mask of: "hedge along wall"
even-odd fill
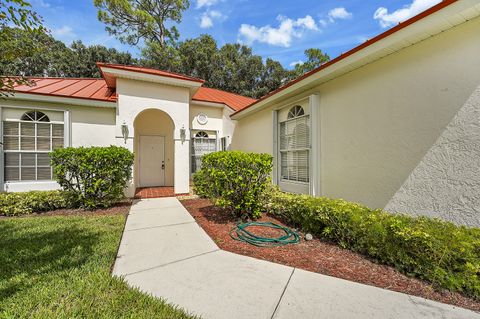
[[[480,229],[456,226],[452,223],[426,217],[414,217],[403,215],[391,214],[381,210],[373,210],[361,205],[338,199],[316,198],[305,195],[296,195],[277,192],[272,192],[268,210],[292,225],[301,227],[303,231],[312,233],[321,238],[333,241],[344,247],[368,256],[377,262],[393,266],[401,272],[429,281],[438,287],[460,292],[476,299],[480,299]]]

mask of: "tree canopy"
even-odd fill
[[[33,35],[19,28],[11,29],[16,39],[17,51],[22,50],[22,44],[26,41],[32,41],[43,47],[48,48],[48,50],[41,50],[33,52],[30,56],[18,56],[14,59],[8,60],[0,59],[0,74],[9,75],[61,77],[93,77],[97,78],[101,76],[100,72],[95,62],[100,62],[124,64],[138,64],[137,60],[132,57],[130,53],[120,52],[113,48],[108,48],[101,45],[96,45],[86,46],[80,41],[74,41],[70,47],[67,46],[62,42],[55,39],[49,34],[39,33]]]
[[[85,77],[101,77],[95,62],[101,62],[151,67],[204,79],[205,86],[232,92],[243,95],[258,98],[278,88],[282,85],[329,61],[329,56],[319,49],[313,48],[305,50],[306,61],[296,65],[292,71],[284,68],[281,63],[270,58],[264,59],[260,56],[254,54],[251,47],[237,43],[229,43],[219,46],[212,36],[203,34],[196,38],[178,41],[178,31],[170,22],[181,22],[182,13],[189,5],[189,0],[94,0],[99,19],[107,24],[107,30],[125,43],[136,45],[142,40],[141,56],[137,59],[129,53],[99,45],[86,45],[79,41],[75,41],[69,46],[54,38],[43,29],[40,18],[31,9],[30,5],[22,0],[0,0],[0,74],[7,75],[7,79],[18,79],[16,76]],[[11,80],[9,86],[13,87]]]
[[[219,48],[216,41],[209,35],[204,34],[196,38],[180,42],[175,46],[168,46],[162,47],[155,43],[149,43],[142,51],[142,58],[139,63],[145,66],[157,68],[205,79],[205,86],[224,90],[251,97],[260,97],[277,88],[291,77],[291,72],[287,70],[277,61],[270,59],[263,60],[261,56],[253,54],[252,49],[247,46],[239,44],[226,44]]]
[[[30,3],[23,0],[0,0],[0,55],[2,64],[7,64],[19,58],[25,58],[43,49],[31,38],[45,32],[41,19],[36,12],[32,10]],[[28,82],[26,78],[15,76],[17,77],[3,77],[0,82],[0,95],[4,95],[4,92],[10,92],[16,83],[20,83],[27,84]],[[17,36],[16,29],[20,29],[29,36],[24,39]]]
[[[179,35],[177,28],[173,25],[167,27],[167,23],[177,23],[181,22],[183,11],[189,7],[189,0],[94,0],[94,3],[98,10],[98,19],[106,24],[106,30],[111,34],[118,38],[121,42],[136,46],[142,40],[155,42],[162,46],[166,45],[167,41],[174,42],[178,39]]]

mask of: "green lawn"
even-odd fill
[[[110,271],[120,239],[125,219],[123,215],[112,216],[66,217],[62,216],[52,217],[39,217],[0,219],[0,318],[192,318],[183,312],[161,301],[130,288],[122,281],[111,277]]]

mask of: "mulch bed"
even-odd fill
[[[96,216],[119,215],[127,215],[129,211],[132,204],[133,200],[129,199],[126,199],[109,208],[92,210],[72,209],[62,209],[45,212],[31,214],[18,216],[0,216],[0,218],[18,218],[33,217],[56,216]]]
[[[200,225],[218,245],[222,249],[232,252],[294,267],[390,290],[417,296],[473,310],[480,311],[480,301],[476,301],[461,294],[447,291],[436,291],[429,283],[413,278],[407,277],[391,267],[375,263],[364,256],[342,248],[335,244],[317,239],[310,241],[301,240],[299,244],[276,247],[258,247],[234,240],[229,236],[229,232],[236,224],[237,220],[230,214],[224,210],[213,206],[209,200],[203,199],[188,199],[181,202]],[[256,235],[277,235],[274,230],[256,228],[251,229]],[[264,216],[258,221],[269,221],[284,225],[282,222],[270,216]]]

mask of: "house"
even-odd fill
[[[98,63],[103,79],[32,78],[34,86],[15,86],[16,95],[0,102],[0,110],[2,121],[1,137],[3,142],[3,156],[0,185],[8,192],[55,189],[59,186],[52,179],[52,170],[49,163],[48,152],[58,147],[101,146],[117,145],[125,147],[136,154],[132,182],[126,193],[132,197],[136,188],[156,186],[173,186],[176,194],[189,193],[190,174],[198,170],[201,155],[221,149],[228,150],[236,123],[229,118],[232,113],[252,103],[253,99],[214,89],[202,87],[203,80],[148,68]]]
[[[4,147],[0,183],[5,191],[55,188],[46,152],[60,146],[121,145],[135,152],[134,176],[128,192],[131,196],[137,187],[173,186],[176,193],[188,193],[190,174],[199,167],[199,155],[216,150],[229,149],[271,153],[274,158],[273,182],[286,191],[322,196],[338,197],[391,211],[439,217],[464,225],[480,226],[480,0],[445,0],[424,12],[373,38],[258,100],[203,87],[201,80],[177,74],[145,68],[98,63],[103,79],[34,79],[36,87],[18,86],[14,96],[0,102],[2,125],[1,133]]]
[[[320,196],[339,198],[362,203],[374,208],[384,208],[388,211],[439,217],[462,224],[480,227],[480,0],[462,0],[458,1],[445,1],[375,37],[233,114],[231,118],[238,121],[232,143],[232,148],[247,151],[271,153],[275,159],[273,179],[284,190]]]

